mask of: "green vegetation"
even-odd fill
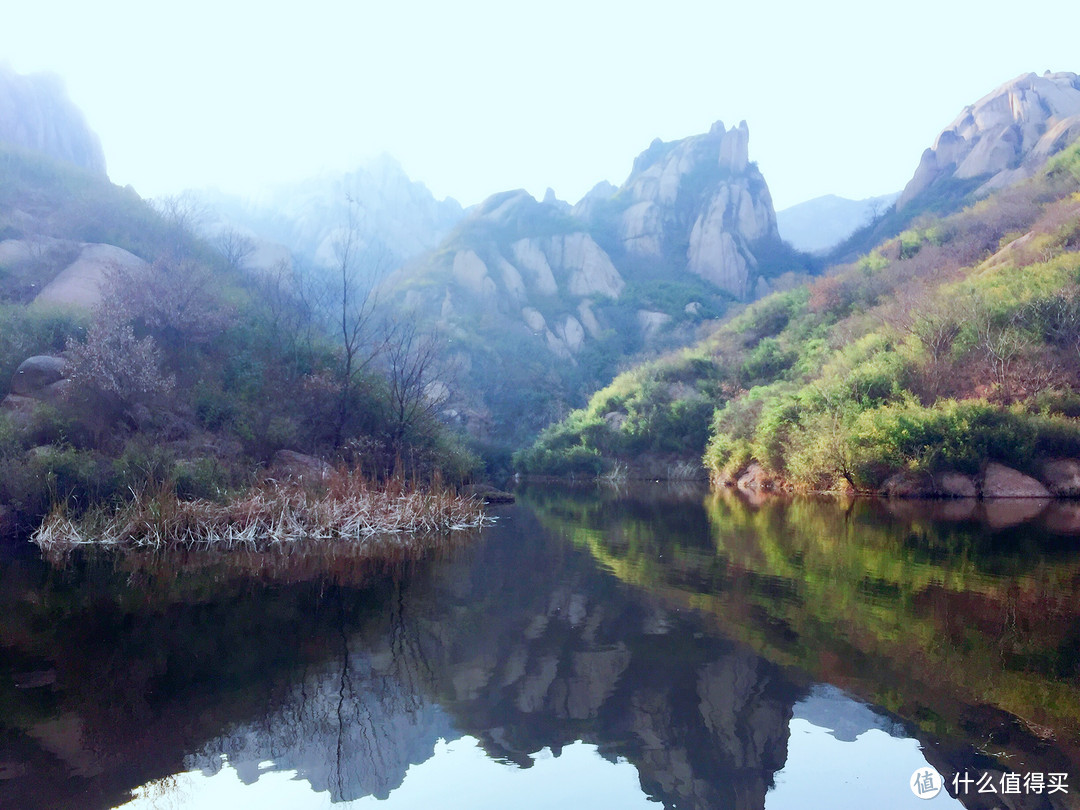
[[[31,530],[50,509],[76,517],[95,504],[123,508],[149,489],[218,503],[236,496],[254,482],[282,449],[307,454],[362,471],[372,482],[403,475],[423,481],[442,475],[452,483],[469,479],[478,462],[436,419],[427,392],[433,373],[431,344],[406,324],[376,322],[368,308],[328,298],[297,270],[255,275],[239,270],[225,253],[194,236],[188,227],[196,214],[174,199],[154,209],[131,191],[79,170],[16,151],[0,149],[0,234],[16,241],[0,268],[0,398],[7,394],[18,366],[31,355],[62,356],[68,363],[64,381],[11,399],[0,414],[0,524]],[[37,293],[79,254],[82,242],[103,242],[125,248],[147,263],[141,268],[112,266],[102,271],[103,303],[94,309],[48,309],[32,302]],[[348,321],[351,356],[347,365],[339,323]]]
[[[976,471],[990,459],[1029,471],[1039,459],[1080,453],[1080,150],[1078,143],[1051,161],[1041,175],[944,218],[924,218],[853,263],[835,268],[808,286],[770,296],[745,309],[696,346],[626,372],[515,458],[520,469],[529,473],[606,472],[632,462],[637,453],[665,451],[704,461],[715,483],[735,480],[755,460],[775,482],[805,489],[876,488],[894,472]]]

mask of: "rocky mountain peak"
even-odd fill
[[[952,124],[939,134],[932,147],[924,152],[919,166],[897,203],[899,210],[934,185],[948,179],[967,181],[983,179],[974,192],[981,195],[1031,176],[1051,156],[1080,136],[1080,76],[1068,72],[1052,73],[1048,71],[1041,76],[1031,73],[1018,76],[962,110]]]
[[[729,130],[719,120],[704,134],[668,143],[656,139],[635,161],[631,174],[618,194],[632,203],[622,211],[618,228],[626,252],[683,264],[691,272],[743,299],[756,293],[757,283],[753,243],[762,240],[780,242],[772,200],[764,179],[748,157],[749,130],[745,121]]]
[[[58,77],[45,74],[21,75],[0,63],[0,142],[47,155],[54,159],[68,162],[102,176],[106,174],[105,158],[98,137],[89,128],[80,110],[68,99],[63,83]]]

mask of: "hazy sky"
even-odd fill
[[[208,184],[237,192],[330,169],[348,169],[386,150],[438,196],[451,195],[470,205],[499,190],[523,187],[539,197],[549,185],[573,202],[598,181],[623,182],[634,158],[655,136],[670,140],[705,131],[718,118],[731,127],[746,118],[751,131],[750,154],[765,174],[778,209],[828,192],[858,198],[899,190],[914,171],[921,153],[964,106],[1022,72],[1080,71],[1080,5],[1073,0],[1034,3],[954,0],[775,2],[621,2],[405,1],[206,2],[4,1],[0,54],[18,72],[50,71],[59,74],[103,143],[111,179],[150,197]]]

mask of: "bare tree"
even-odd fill
[[[236,229],[231,227],[227,227],[214,239],[217,248],[231,269],[237,270],[242,268],[247,260],[255,252],[255,245],[253,240]]]
[[[177,256],[185,255],[190,237],[204,224],[208,216],[208,209],[191,191],[155,199],[151,203],[162,216],[169,228],[173,254]]]
[[[360,234],[360,213],[355,202],[348,197],[347,220],[334,242],[336,297],[335,315],[340,343],[341,358],[338,391],[338,409],[334,435],[335,447],[341,448],[361,377],[379,355],[382,346],[374,335],[373,320],[377,302],[377,282],[387,268],[388,258],[386,253],[365,243]]]
[[[386,324],[383,346],[386,380],[390,409],[390,449],[396,456],[400,455],[411,432],[424,422],[433,419],[449,398],[450,389],[445,379],[440,379],[441,341],[434,331],[421,331],[414,320],[408,319]]]

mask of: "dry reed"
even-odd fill
[[[451,532],[480,528],[491,523],[479,500],[437,487],[423,488],[397,480],[376,485],[355,474],[334,474],[318,492],[293,483],[268,480],[223,506],[203,500],[182,501],[168,488],[152,495],[138,494],[131,500],[112,509],[99,507],[73,518],[60,507],[49,514],[31,538],[44,552],[57,551],[87,545],[128,548],[199,548],[263,550],[298,543],[338,542],[361,543],[387,553],[397,546],[424,548]]]

